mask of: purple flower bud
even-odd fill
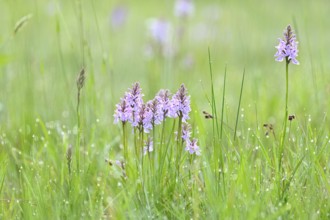
[[[126,100],[131,107],[131,108],[135,110],[139,108],[142,104],[143,102],[142,98],[143,96],[141,87],[140,89],[140,84],[137,82],[133,84],[131,89],[129,89],[129,92],[126,92],[125,97]]]
[[[185,150],[189,152],[190,154],[194,154],[195,153],[196,155],[200,155],[201,153],[200,154],[200,149],[198,145],[197,144],[198,140],[194,138],[195,139],[189,140],[186,142],[186,146]]]
[[[137,116],[133,122],[132,125],[134,127],[138,127],[140,131],[144,131],[145,133],[149,133],[152,128],[153,128],[152,123],[153,114],[152,113],[146,106],[146,104],[142,104],[138,112]]]
[[[130,106],[127,103],[125,99],[121,99],[121,101],[120,103],[116,105],[116,109],[114,115],[114,123],[116,124],[120,121],[124,123],[130,120],[132,113]]]
[[[174,12],[176,17],[185,18],[191,16],[194,12],[194,3],[193,5],[192,0],[177,0],[175,4]]]
[[[142,104],[143,104],[143,99],[142,101],[143,94],[140,92],[142,91],[140,87],[139,83],[134,83],[131,89],[130,88],[128,92],[126,92],[124,98],[122,98],[120,103],[116,105],[116,108],[114,116],[114,123],[118,123],[120,121],[124,122],[128,121],[133,124],[135,120],[138,116],[139,111]]]
[[[190,96],[188,96],[187,91],[187,90],[184,85],[183,83],[177,93],[173,96],[170,103],[169,116],[173,118],[180,117],[182,117],[183,121],[185,121],[189,119],[189,114],[191,110],[190,105]]]
[[[156,99],[158,100],[159,104],[159,108],[162,113],[162,120],[166,119],[165,118],[168,114],[169,110],[171,106],[170,105],[170,94],[169,90],[163,90],[163,89],[159,91],[155,98]]]
[[[285,59],[286,59],[294,64],[299,65],[299,61],[295,58],[298,56],[298,48],[297,50],[298,43],[296,40],[296,36],[293,32],[290,25],[289,24],[284,32],[284,39],[280,39],[279,37],[279,45],[274,48],[277,48],[277,51],[275,55],[276,59],[276,61],[281,62]]]
[[[126,93],[124,98],[130,107],[132,112],[131,116],[129,120],[132,123],[137,120],[135,120],[138,115],[140,109],[143,103],[143,101],[142,96],[143,98],[142,89],[140,88],[140,84],[137,82],[135,83],[134,83],[131,89],[127,92]]]
[[[161,123],[163,120],[163,113],[160,105],[158,100],[155,97],[154,99],[147,102],[147,108],[150,112],[152,116],[151,121],[152,125],[161,124]]]

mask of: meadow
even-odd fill
[[[124,1],[2,0],[0,4],[1,29],[0,34],[0,219],[330,219],[330,141],[329,137],[330,53],[330,5],[327,0],[271,1],[258,1],[254,0],[192,1],[189,9],[174,8],[178,1],[128,0]],[[279,40],[290,23],[298,42],[298,66],[286,59],[278,63],[274,57]],[[144,107],[149,111],[162,97],[158,92],[162,89],[169,90],[170,107],[162,112],[159,120],[146,125],[144,113],[138,114]],[[127,105],[130,96],[141,103]],[[130,110],[121,114],[119,106]],[[190,106],[180,110],[181,104]]]

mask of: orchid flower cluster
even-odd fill
[[[298,43],[296,40],[296,36],[293,31],[290,25],[288,25],[283,34],[284,35],[284,39],[279,38],[279,45],[275,47],[277,50],[276,54],[274,56],[276,57],[276,61],[282,62],[284,59],[288,62],[292,62],[294,64],[299,65],[299,61],[295,58],[298,56]]]
[[[139,83],[137,82],[133,84],[132,88],[127,91],[124,96],[116,106],[114,117],[114,123],[117,124],[121,122],[124,126],[128,122],[133,128],[137,128],[140,132],[149,133],[153,130],[155,126],[164,122],[168,118],[179,118],[182,122],[181,137],[183,142],[185,142],[186,146],[185,150],[192,154],[200,155],[200,150],[197,144],[197,139],[191,139],[191,128],[187,121],[188,121],[191,110],[190,103],[190,97],[184,84],[182,84],[177,92],[171,97],[170,91],[162,89],[158,93],[153,99],[144,103],[143,98],[142,90]],[[153,151],[153,140],[148,138],[144,152],[148,151],[149,152]]]

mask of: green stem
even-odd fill
[[[173,153],[174,155],[174,142],[173,140],[173,144],[170,145],[170,140],[171,142],[170,138],[167,143],[166,150],[166,152],[164,154],[166,157],[167,153],[168,150],[170,150],[168,160],[168,170],[172,170],[172,164],[175,164],[175,162],[174,158],[172,162],[172,158],[174,157]],[[176,120],[174,120],[171,132],[174,132],[176,123]],[[172,149],[167,149],[170,147]]]
[[[127,167],[128,163],[128,151],[127,147],[126,134],[126,125],[125,127],[126,123],[124,122],[122,123],[123,133],[123,141],[124,153],[124,157],[126,165]]]
[[[285,109],[284,124],[283,131],[282,135],[280,148],[279,161],[279,170],[281,170],[282,164],[283,153],[284,149],[284,145],[286,134],[286,130],[288,114],[288,70],[289,62],[287,57],[286,62],[286,92]]]
[[[143,171],[144,155],[144,142],[143,144],[144,134],[143,127],[142,127],[139,133],[141,134],[139,134],[140,138],[140,147],[139,145],[141,152],[140,150],[141,154],[142,168],[142,173]]]
[[[215,97],[214,86],[213,73],[212,68],[212,64],[211,57],[210,48],[208,48],[209,68],[210,75],[211,81],[211,102],[212,114],[214,117],[214,119],[212,121],[213,141],[213,155],[214,167],[214,171],[215,177],[217,177],[217,173],[216,175],[218,169],[217,166],[218,158],[217,147],[216,143],[218,142],[221,135],[220,134],[219,130],[217,114]],[[220,149],[219,147],[220,152],[222,151],[221,147]],[[217,139],[216,137],[217,134]]]
[[[240,109],[242,98],[243,89],[245,76],[245,68],[244,68],[242,80],[241,85],[240,94],[238,106],[236,118],[236,120],[234,134],[234,142],[236,138],[236,136],[238,123],[239,117]]]
[[[77,135],[76,152],[76,156],[77,170],[78,176],[80,172],[80,134],[81,130],[80,115],[79,107],[80,103],[80,91],[78,88],[77,101],[76,113],[77,115],[77,125],[78,123],[77,131]]]
[[[182,144],[182,115],[180,112],[179,121],[178,127],[177,140],[177,162],[176,160],[177,166],[177,170],[179,176],[179,167],[181,158],[181,154],[182,148],[181,150]]]
[[[136,157],[137,160],[139,160],[139,155],[138,157],[139,154],[137,144],[137,129],[138,128],[134,127],[134,145]]]
[[[156,146],[155,133],[155,126],[154,122],[152,126],[153,128],[152,127],[153,135],[152,133],[153,138],[152,136],[153,146],[153,153],[150,158],[151,168],[152,175],[153,177],[155,164],[156,154],[156,148],[155,144]],[[149,154],[149,150],[148,148],[148,152]]]
[[[282,163],[284,155],[284,145],[286,134],[286,129],[288,117],[288,71],[289,61],[287,57],[286,59],[286,91],[285,108],[284,125],[282,134],[281,141],[278,158],[279,162],[278,167],[279,171],[278,171],[280,176],[279,177],[279,195],[281,194],[281,190],[282,172]]]
[[[225,97],[226,81],[227,67],[226,65],[225,70],[224,76],[223,89],[222,105],[221,116],[220,132],[220,138],[222,141],[223,126],[224,110],[225,101]]]
[[[164,116],[164,119],[161,133],[161,137],[159,151],[159,160],[160,164],[159,169],[159,180],[160,180],[162,175],[164,162],[165,162],[167,151],[168,149],[165,150],[165,153],[163,153],[163,147],[164,137],[165,127],[165,123],[166,121]]]
[[[217,180],[220,184],[220,175],[222,175],[222,180],[223,190],[224,196],[226,193],[225,179],[224,170],[224,157],[223,148],[219,147],[219,161],[218,168],[216,168],[216,173],[218,174],[217,179]],[[226,65],[225,69],[223,85],[223,89],[222,106],[221,114],[220,133],[220,139],[221,143],[223,141],[222,136],[223,131],[224,115],[225,97],[226,85],[226,81],[227,67]],[[217,190],[219,194],[219,184],[217,184]],[[220,171],[221,169],[221,173]]]

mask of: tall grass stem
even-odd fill
[[[236,120],[234,134],[234,142],[236,139],[236,137],[238,124],[240,109],[242,99],[243,89],[245,77],[245,68],[244,68],[242,80],[241,85],[240,94],[238,106],[236,118]]]

